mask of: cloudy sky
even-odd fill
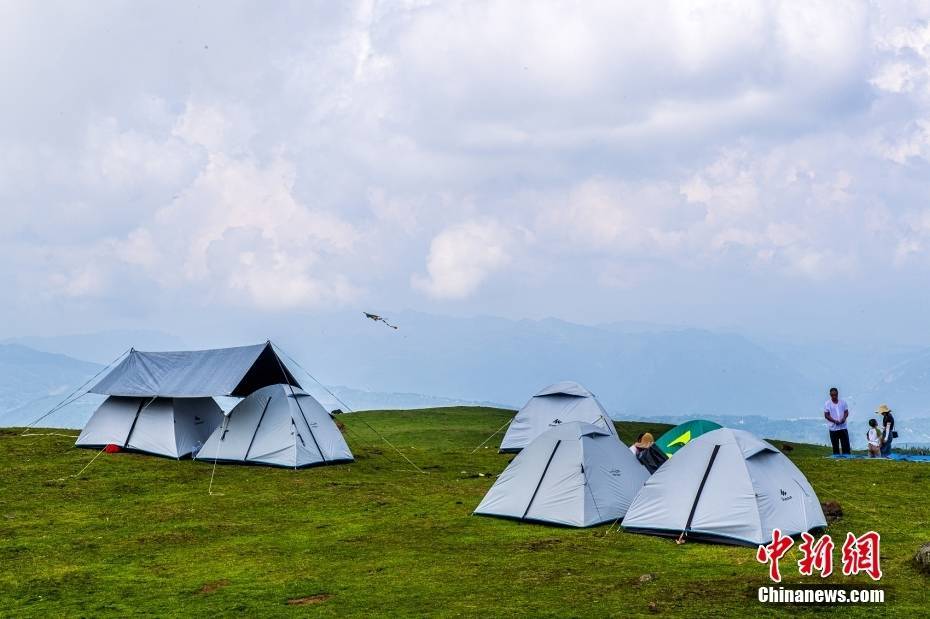
[[[930,3],[826,2],[457,2],[36,2],[0,0],[0,286],[0,336],[143,326],[181,333],[207,321],[234,330],[238,324],[311,319],[317,312],[414,309],[441,314],[562,318],[582,322],[637,320],[776,333],[930,339]]]

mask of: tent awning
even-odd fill
[[[89,392],[100,394],[133,397],[191,397],[230,396],[243,397],[262,387],[274,384],[300,385],[269,343],[230,348],[194,351],[146,352],[131,350],[125,359],[92,387]]]

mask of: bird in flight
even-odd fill
[[[382,322],[389,327],[396,330],[398,329],[398,327],[389,323],[384,318],[379,315],[366,312],[362,313],[369,319],[376,322]]]

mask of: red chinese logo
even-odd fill
[[[834,544],[830,535],[824,535],[815,542],[815,537],[804,531],[801,535],[803,542],[798,546],[803,556],[798,562],[799,574],[808,576],[812,575],[815,568],[819,573],[824,578],[833,573],[833,554]]]
[[[879,580],[882,576],[880,565],[880,536],[877,532],[871,531],[857,537],[849,531],[842,548],[842,560],[843,566],[842,570],[844,575],[855,575],[863,572],[867,574],[874,580]]]
[[[781,576],[779,568],[779,561],[791,547],[794,543],[790,536],[783,536],[780,530],[776,528],[773,531],[773,539],[771,543],[767,545],[759,545],[756,557],[760,563],[769,563],[770,577],[773,582],[781,582]]]
[[[842,547],[842,574],[848,576],[866,573],[874,580],[879,580],[882,576],[880,565],[880,536],[878,532],[870,531],[858,537],[851,532],[847,533],[846,539]],[[823,579],[833,573],[833,553],[835,546],[830,535],[824,535],[818,539],[809,533],[805,532],[800,534],[802,540],[798,547],[802,556],[797,562],[800,574],[806,576],[813,575],[815,569]],[[794,543],[791,537],[783,535],[779,529],[774,529],[771,543],[757,547],[756,559],[760,562],[769,564],[770,579],[777,583],[782,581],[779,563]]]

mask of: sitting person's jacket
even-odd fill
[[[652,474],[665,462],[668,460],[668,456],[655,445],[651,445],[648,449],[641,451],[637,457],[641,464]]]

